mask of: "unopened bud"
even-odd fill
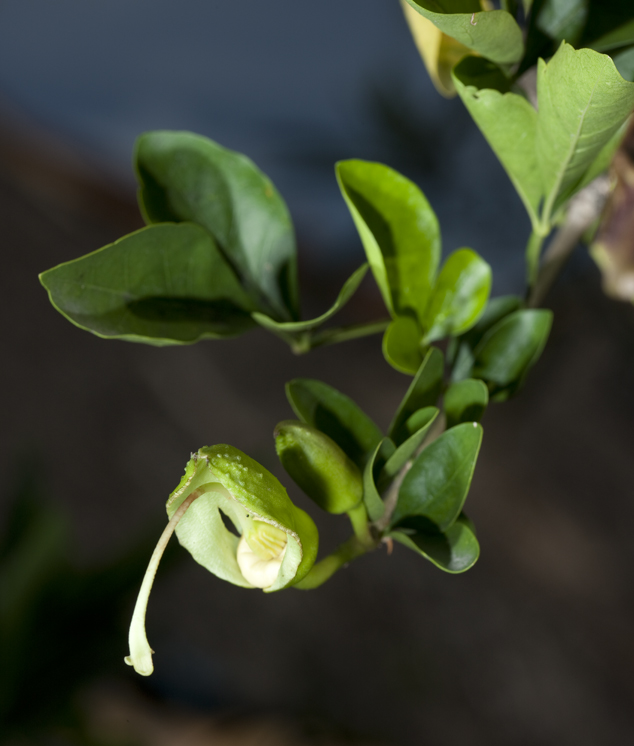
[[[323,509],[329,513],[338,514],[350,511],[361,502],[363,495],[363,482],[360,470],[334,441],[316,428],[298,421],[287,420],[279,423],[275,431],[277,453],[284,468],[301,489]]]

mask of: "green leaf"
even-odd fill
[[[453,72],[464,86],[472,86],[478,89],[492,89],[502,93],[507,93],[511,91],[511,82],[499,66],[487,59],[480,57],[470,55],[463,58],[459,64]]]
[[[101,337],[114,338],[156,345],[187,344],[206,338],[220,338],[239,334],[254,326],[249,314],[253,306],[210,234],[199,226],[191,223],[157,225],[144,228],[81,258],[60,265],[41,274],[40,280],[48,292],[52,304],[72,323]]]
[[[363,495],[363,480],[360,470],[334,441],[316,428],[301,422],[290,420],[285,420],[277,424],[274,434],[277,454],[284,468],[298,486],[321,508],[329,513],[338,514],[346,513],[354,508],[361,502]]]
[[[427,526],[429,532],[446,531],[460,514],[470,486],[482,438],[482,427],[475,423],[463,423],[448,430],[423,450],[407,473],[400,488],[398,501],[390,523],[392,527],[411,527],[417,530]]]
[[[602,36],[587,46],[598,52],[605,53],[626,46],[634,44],[634,18]]]
[[[406,374],[413,375],[417,372],[423,359],[421,344],[422,333],[420,327],[414,319],[408,316],[400,316],[393,320],[384,333],[382,344],[382,349],[384,357],[389,364],[398,371]]]
[[[407,418],[404,425],[404,429],[410,436],[415,434],[428,423],[429,418],[431,411],[437,409],[437,407],[423,407],[415,412]]]
[[[611,163],[615,154],[622,142],[629,125],[629,118],[619,128],[612,137],[601,150],[593,162],[584,176],[579,186],[579,190],[582,189],[594,180],[598,176],[607,170]],[[634,56],[632,61],[634,62]]]
[[[575,51],[570,45],[563,43],[548,64],[540,61],[538,67],[538,112],[521,96],[508,92],[508,84],[487,60],[467,57],[454,69],[454,80],[459,94],[509,175],[530,216],[534,231],[540,235],[548,234],[555,213],[571,196],[604,169],[618,142],[618,132],[634,106],[634,85],[623,80],[609,57],[587,49]]]
[[[558,42],[565,40],[569,43],[576,46],[583,32],[588,16],[589,0],[545,0],[538,13],[536,24],[538,29],[551,38]]]
[[[400,531],[389,532],[390,537],[429,560],[440,569],[450,573],[461,573],[471,568],[478,559],[480,550],[479,545],[472,526],[464,514],[461,514],[453,525],[445,533],[434,533],[412,530],[407,533]]]
[[[278,320],[289,321],[298,319],[298,295],[294,231],[287,207],[269,179],[246,156],[227,149],[204,137],[187,132],[155,131],[139,136],[135,152],[135,163],[140,186],[138,200],[147,223],[191,221],[203,226],[212,234],[255,302],[255,308]]]
[[[528,213],[534,228],[538,225],[538,212],[542,194],[542,180],[535,151],[535,136],[537,125],[537,112],[525,98],[509,91],[508,82],[499,69],[483,58],[467,57],[452,71],[457,91],[466,107],[505,169]]]
[[[354,272],[344,284],[335,302],[327,312],[311,320],[290,322],[278,322],[266,315],[258,312],[252,314],[254,320],[263,327],[282,336],[295,334],[310,331],[322,325],[334,315],[349,301],[360,285],[368,269],[369,264],[365,263]]]
[[[437,347],[431,347],[425,357],[395,415],[389,429],[388,434],[398,447],[412,434],[408,428],[407,423],[410,417],[419,410],[436,404],[443,385],[444,359],[442,352]]]
[[[287,398],[298,418],[326,434],[363,470],[368,457],[384,436],[376,425],[350,398],[328,385],[318,380],[297,378],[286,384]]]
[[[515,311],[493,326],[484,336],[474,352],[475,363],[473,369],[473,376],[487,381],[494,399],[501,400],[516,392],[523,382],[530,368],[539,358],[548,338],[552,322],[552,312],[544,309]],[[508,387],[512,387],[511,391],[504,391]]]
[[[449,363],[452,368],[452,381],[461,380],[470,376],[474,361],[473,352],[486,332],[499,321],[506,316],[522,307],[522,300],[516,295],[506,295],[489,300],[484,312],[474,327],[467,332],[458,339],[453,339],[447,354]]]
[[[468,339],[472,346],[476,345],[490,328],[503,318],[522,307],[523,303],[522,299],[516,295],[508,294],[510,295],[500,296],[489,300],[484,312],[474,327],[467,332],[462,339]]]
[[[423,340],[425,344],[449,336],[459,335],[474,325],[486,306],[491,286],[491,267],[470,249],[459,249],[451,254],[445,262],[436,282],[428,305],[422,320],[422,324],[426,331]]]
[[[360,235],[370,266],[391,316],[410,315],[420,317],[427,302],[440,257],[440,233],[437,219],[426,198],[416,185],[395,171],[382,164],[358,160],[350,160],[337,163],[336,172],[341,191]]]
[[[588,49],[574,50],[569,44],[563,43],[548,64],[540,60],[538,67],[538,94],[539,110],[535,146],[545,194],[544,221],[548,222],[556,210],[578,190],[588,169],[631,112],[634,105],[634,84],[624,81],[617,71],[611,58]]]
[[[469,53],[469,49],[451,37],[441,32],[433,23],[413,9],[405,0],[401,0],[401,5],[414,40],[430,77],[437,90],[444,96],[449,97],[455,95],[455,88],[451,76],[451,70],[465,55]]]
[[[414,416],[418,427],[409,438],[402,443],[387,460],[381,471],[377,482],[379,491],[383,491],[395,477],[407,461],[411,459],[423,443],[438,415],[439,411],[437,407],[425,407],[417,412],[408,419],[407,424],[411,426]]]
[[[386,454],[391,455],[394,451],[394,443],[388,438],[384,438],[376,447],[373,453],[366,463],[363,474],[363,479],[364,489],[363,500],[369,517],[371,521],[376,521],[384,514],[385,506],[376,485],[375,475],[380,470]]]
[[[620,75],[626,80],[630,82],[634,81],[634,46],[619,52],[613,55],[613,61]]]
[[[503,10],[482,11],[479,2],[475,0],[406,0],[411,7],[433,23],[439,29],[470,49],[498,64],[511,65],[521,60],[524,50],[522,31],[511,14]]]
[[[451,384],[444,395],[444,409],[446,416],[448,429],[464,422],[479,422],[488,404],[488,390],[486,386],[481,380],[466,379]]]

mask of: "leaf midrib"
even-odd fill
[[[558,195],[564,177],[570,163],[576,151],[579,142],[581,138],[581,132],[585,122],[585,118],[590,107],[604,69],[604,67],[598,74],[587,104],[582,112],[576,134],[571,140],[571,144],[567,155],[557,176],[554,186],[549,195],[542,214],[542,225],[549,225],[553,206]],[[549,97],[552,93],[549,89]]]
[[[446,500],[444,496],[448,493],[450,486],[454,481],[459,473],[471,459],[475,466],[475,459],[472,459],[472,453],[463,457],[453,470],[450,476],[445,481],[444,485],[439,492],[438,495],[442,500]],[[414,513],[410,515],[420,515],[429,518],[429,514],[421,513]],[[457,517],[442,531],[446,531],[455,521]],[[470,484],[470,479],[468,479],[467,492]],[[460,506],[464,505],[464,495]],[[473,470],[471,470],[470,478],[472,476]]]

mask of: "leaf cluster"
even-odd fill
[[[278,454],[289,475],[324,509],[335,514],[361,509],[370,522],[366,550],[388,539],[396,540],[417,552],[443,570],[453,573],[465,571],[477,561],[479,548],[474,529],[462,511],[473,474],[482,436],[482,429],[478,422],[488,403],[487,389],[481,381],[472,381],[451,385],[445,391],[445,416],[438,407],[444,373],[443,354],[436,348],[431,348],[399,407],[386,435],[350,398],[323,382],[311,379],[296,379],[287,385],[287,397],[299,420],[294,429],[305,436],[289,443],[288,432],[282,444],[278,425]],[[359,487],[353,491],[341,490],[342,480],[331,469],[337,453]],[[317,448],[322,448],[325,442],[330,444],[329,466],[321,471],[303,466]],[[329,483],[331,499],[327,502],[321,500],[324,483]],[[293,450],[306,455],[302,464],[298,458],[288,459]],[[321,580],[318,563],[312,575]],[[442,423],[445,418],[449,428],[442,434]],[[312,588],[310,573],[304,585]]]
[[[281,484],[255,461],[228,445],[206,447],[193,454],[183,478],[166,505],[170,522],[154,553],[159,559],[172,530],[197,561],[218,576],[239,586],[269,590],[318,587],[349,560],[395,540],[450,574],[468,570],[480,555],[474,527],[463,511],[482,441],[481,419],[490,401],[504,401],[518,392],[544,349],[552,323],[551,311],[535,308],[517,295],[491,299],[492,271],[472,248],[458,247],[442,258],[440,225],[428,199],[411,180],[383,164],[347,159],[336,164],[336,178],[367,258],[344,284],[331,307],[314,319],[301,319],[294,230],[287,207],[271,181],[249,159],[197,134],[156,130],[139,137],[134,156],[144,228],[94,252],[46,271],[40,277],[54,306],[74,324],[102,337],[159,345],[185,344],[239,335],[258,326],[283,339],[295,353],[381,331],[383,356],[395,369],[413,378],[385,434],[349,397],[321,381],[299,378],[287,384],[287,396],[297,419],[280,421],[275,431],[276,451],[289,476],[322,510],[350,518],[354,535],[330,555],[317,561],[318,535],[311,518],[293,505]],[[430,74],[441,92],[458,94],[506,170],[529,215],[533,231],[527,247],[528,288],[538,282],[542,241],[563,218],[570,200],[607,168],[634,105],[634,26],[618,3],[601,4],[592,0],[505,0],[498,9],[485,0],[402,0],[406,16]],[[350,327],[331,327],[330,322],[355,293],[369,270],[383,298],[387,317]],[[144,632],[145,607],[158,561],[153,555],[132,620],[130,664],[146,675],[152,670],[151,651]],[[253,575],[244,563],[247,555],[260,569]]]
[[[537,282],[541,242],[562,218],[569,200],[606,169],[624,133],[625,124],[634,106],[634,23],[631,4],[626,0],[525,0],[521,6],[513,0],[505,0],[498,11],[480,0],[403,0],[406,17],[432,80],[444,95],[458,94],[505,169],[527,211],[534,236],[527,249],[528,279],[530,286]]]
[[[427,199],[415,184],[383,164],[354,160],[340,162],[336,169],[340,188],[360,235],[368,260],[347,280],[331,308],[313,320],[299,320],[295,246],[291,221],[284,203],[269,180],[248,159],[196,134],[177,132],[154,132],[140,136],[135,153],[140,208],[149,225],[101,249],[42,273],[41,280],[54,306],[71,322],[102,337],[159,345],[192,343],[204,339],[234,336],[258,325],[285,339],[296,353],[363,334],[385,331],[382,350],[389,363],[402,372],[415,375],[431,342],[462,334],[475,324],[486,306],[491,286],[491,268],[472,249],[458,248],[439,267],[441,248],[439,223]],[[370,266],[391,319],[363,323],[357,328],[319,329],[345,305],[359,286]]]

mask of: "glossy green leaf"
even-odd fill
[[[484,312],[476,324],[463,337],[463,339],[468,339],[472,346],[477,345],[487,331],[499,321],[522,307],[523,301],[519,296],[510,294],[490,299],[486,307]]]
[[[452,340],[447,353],[449,363],[452,367],[452,381],[461,380],[470,376],[474,361],[473,352],[486,332],[503,318],[522,307],[522,300],[516,295],[506,295],[489,300],[484,312],[476,324],[467,332],[458,339]]]
[[[481,380],[465,379],[451,384],[444,395],[444,409],[447,420],[447,429],[464,422],[479,422],[488,404],[488,390],[486,386]]]
[[[542,193],[542,180],[535,151],[535,136],[537,125],[537,112],[524,97],[509,91],[508,82],[499,69],[483,58],[467,57],[458,64],[453,72],[456,88],[463,102],[505,169],[524,205],[534,226],[538,225],[538,214]]]
[[[431,347],[427,353],[421,365],[407,391],[397,411],[389,429],[388,434],[397,446],[403,443],[412,433],[408,428],[407,423],[410,417],[422,409],[436,404],[443,385],[444,363],[444,357],[441,351],[435,347]]]
[[[384,438],[376,447],[373,453],[366,463],[363,474],[363,479],[364,489],[363,500],[369,517],[371,521],[376,521],[384,514],[385,506],[377,488],[375,476],[380,470],[385,454],[391,455],[394,451],[394,443],[388,438]]]
[[[529,369],[539,358],[548,338],[552,322],[552,312],[544,309],[527,309],[514,312],[500,321],[485,334],[474,352],[473,376],[488,382],[493,395],[510,386],[515,388],[507,394],[513,393],[522,383]]]
[[[416,433],[428,423],[431,410],[437,409],[437,407],[423,407],[408,417],[404,424],[404,429],[410,436]]]
[[[482,439],[482,427],[475,423],[463,423],[448,430],[423,450],[407,473],[400,488],[398,501],[391,520],[391,527],[409,527],[413,518],[417,530],[428,526],[430,532],[447,530],[460,514],[469,489]]]
[[[287,398],[298,418],[326,434],[362,469],[368,457],[383,438],[381,431],[369,417],[348,397],[327,384],[317,380],[298,378],[286,384]]]
[[[400,372],[411,375],[415,374],[419,368],[423,359],[423,355],[421,347],[422,332],[416,321],[408,316],[400,316],[393,320],[385,331],[382,342],[382,349],[384,357],[391,366]]]
[[[333,316],[349,301],[360,285],[368,270],[367,262],[357,269],[344,284],[337,298],[331,308],[323,314],[311,320],[290,322],[278,322],[266,315],[258,312],[252,314],[254,320],[260,325],[268,330],[281,335],[301,333],[312,330],[320,326]]]
[[[503,10],[482,11],[478,0],[406,0],[411,7],[433,23],[439,29],[470,49],[498,64],[510,65],[520,61],[524,52],[524,48],[521,29],[511,14]]]
[[[402,531],[392,531],[388,535],[400,543],[423,556],[442,570],[451,573],[461,573],[471,568],[478,559],[480,550],[479,545],[472,526],[463,513],[445,533],[433,533],[411,529],[406,533]]]
[[[537,28],[552,39],[558,42],[565,40],[572,45],[577,45],[582,33],[588,17],[589,0],[546,0],[541,6],[536,21]]]
[[[243,289],[209,233],[199,226],[191,223],[157,225],[144,228],[81,258],[60,265],[41,274],[40,280],[48,292],[52,304],[72,323],[99,336],[156,345],[187,344],[206,338],[219,338],[240,334],[254,325],[249,313],[253,308],[252,302]]]
[[[277,425],[275,431],[276,450],[283,467],[297,485],[326,512],[340,514],[350,511],[361,502],[363,495],[363,480],[360,470],[334,441],[316,428],[301,422],[292,420],[284,420]]]
[[[440,257],[440,233],[437,219],[426,198],[416,185],[395,171],[382,164],[358,160],[340,161],[336,167],[337,177],[342,194],[350,211],[364,246],[370,266],[388,309],[393,316],[412,315],[420,317],[428,298]]]
[[[491,284],[491,267],[471,249],[458,249],[447,258],[437,279],[422,321],[425,332],[423,340],[425,344],[449,336],[456,336],[464,332],[474,325],[484,310],[489,296]]]
[[[287,207],[269,179],[246,156],[227,149],[204,137],[187,132],[153,131],[140,136],[136,143],[135,164],[140,185],[139,203],[147,223],[188,221],[198,223],[211,233],[254,300],[256,309],[282,321],[296,320],[298,316],[298,295],[294,231]]]
[[[538,93],[539,111],[535,144],[545,197],[544,215],[546,220],[579,188],[588,169],[634,108],[634,83],[625,82],[617,71],[611,58],[589,49],[574,50],[570,45],[563,43],[548,64],[540,60],[538,67]]]
[[[425,407],[417,412],[408,419],[407,424],[411,426],[414,416],[418,426],[414,432],[401,444],[387,460],[381,471],[377,481],[379,491],[383,491],[394,478],[405,464],[412,458],[423,443],[439,413],[438,407]]]

